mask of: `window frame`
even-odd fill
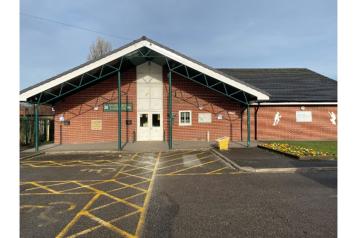
[[[192,111],[190,110],[180,110],[179,113],[179,126],[192,126]],[[181,113],[186,113],[188,112],[189,114],[189,123],[181,122]]]

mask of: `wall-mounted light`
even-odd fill
[[[51,107],[51,111],[54,112],[55,112],[55,108],[53,107]]]
[[[62,113],[59,117],[59,121],[61,122],[65,121],[64,115]]]
[[[305,110],[305,107],[303,106],[300,107],[301,110]]]
[[[203,106],[199,106],[199,110],[203,110],[204,107]]]
[[[96,105],[93,109],[96,111],[98,111],[99,107],[97,106]]]

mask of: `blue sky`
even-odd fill
[[[20,14],[20,88],[22,89],[85,62],[92,42],[99,36],[111,42],[114,49],[144,35],[154,40],[213,67],[266,68],[302,67],[311,69],[337,80],[337,12],[336,0],[237,0],[205,1],[187,0],[183,1],[163,0],[150,1],[116,0],[63,0],[59,1],[37,0],[21,0]],[[114,37],[81,30],[23,15],[29,14],[94,30],[116,36]]]

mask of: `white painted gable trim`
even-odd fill
[[[108,56],[71,72],[49,82],[38,86],[25,92],[20,95],[20,101],[25,101],[29,98],[35,95],[72,79],[119,58],[123,56],[141,48],[145,46],[146,47],[182,64],[187,66],[209,76],[217,79],[225,83],[250,94],[256,96],[258,100],[269,100],[269,96],[258,91],[248,86],[241,83],[235,81],[227,77],[212,70],[194,62],[187,59],[175,53],[161,47],[147,40],[142,40]]]

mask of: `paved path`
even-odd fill
[[[256,147],[254,148],[241,148],[231,149],[227,151],[219,151],[219,152],[239,166],[248,167],[252,167],[257,169],[266,168],[295,168],[318,167],[337,167],[337,160],[304,160],[306,161],[299,160],[277,153],[276,153]]]

